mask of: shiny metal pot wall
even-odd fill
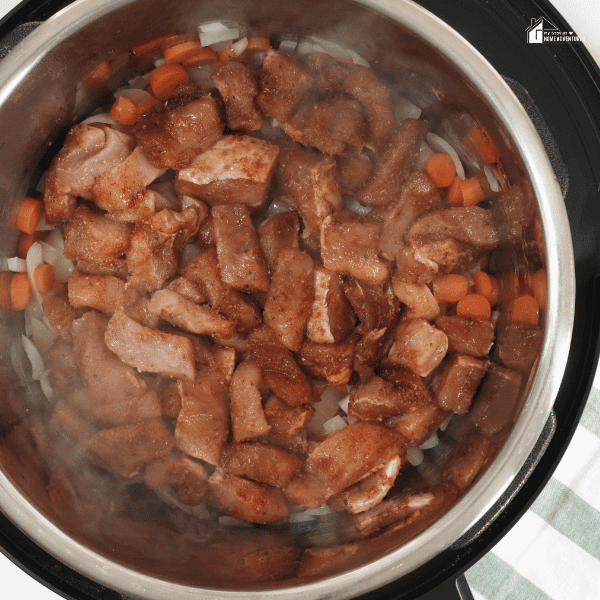
[[[264,590],[218,591],[161,578],[168,569],[147,573],[124,565],[135,564],[135,548],[117,550],[110,558],[65,531],[49,518],[29,488],[20,487],[0,472],[0,509],[38,544],[66,564],[98,582],[132,596],[151,599],[246,598],[349,598],[376,588],[405,575],[450,545],[485,513],[511,482],[533,447],[549,415],[566,364],[574,311],[574,271],[569,227],[561,194],[539,137],[518,101],[492,67],[463,39],[424,9],[406,0],[367,0],[356,2],[337,0],[257,1],[181,0],[173,1],[81,0],[66,8],[37,29],[0,64],[0,168],[2,257],[12,255],[16,240],[14,225],[15,211],[51,141],[88,112],[100,99],[86,83],[93,69],[111,55],[114,74],[109,83],[115,87],[150,65],[132,64],[125,52],[119,62],[117,51],[134,42],[171,31],[192,32],[198,23],[217,19],[238,22],[266,35],[318,35],[356,49],[388,80],[404,77],[408,71],[427,84],[419,92],[458,105],[489,127],[499,141],[510,180],[528,185],[537,199],[545,241],[548,294],[544,342],[536,370],[530,379],[528,395],[517,421],[499,454],[470,491],[448,512],[418,536],[397,548],[392,538],[383,556],[367,556],[355,569],[325,580],[300,584],[282,582]],[[20,327],[19,318],[5,314],[5,327]]]

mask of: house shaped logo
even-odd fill
[[[544,32],[558,32],[558,28],[544,17],[540,17],[536,19],[532,17],[531,24],[527,29],[527,43],[543,43],[544,39]]]

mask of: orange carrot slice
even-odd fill
[[[22,202],[17,214],[16,225],[19,231],[30,234],[33,233],[40,219],[44,209],[43,204],[40,200],[37,200],[27,196]]]
[[[215,63],[219,60],[219,55],[215,50],[209,47],[203,47],[192,54],[182,61],[182,65],[185,67],[193,67],[202,66]]]
[[[55,281],[55,273],[53,267],[48,264],[39,264],[34,271],[34,279],[35,285],[39,292],[43,294],[47,293],[53,288]]]
[[[484,296],[488,301],[492,307],[497,303],[499,291],[499,283],[496,277],[487,273],[482,271],[479,271],[473,274],[473,279],[475,283],[475,293]]]
[[[171,96],[178,85],[189,82],[189,75],[181,65],[177,63],[167,63],[161,65],[149,73],[148,79],[153,95],[160,100],[166,100]]]
[[[199,40],[190,40],[165,49],[164,56],[168,63],[172,63],[181,62],[200,50],[202,46]]]
[[[523,294],[515,298],[510,311],[509,320],[511,324],[533,325],[537,325],[539,318],[539,305],[537,301],[533,296],[527,294]]]
[[[457,274],[446,274],[444,275],[439,275],[433,279],[433,294],[436,300],[440,303],[453,303],[457,302],[466,295],[469,287],[466,279],[463,275]]]
[[[545,269],[542,268],[535,272],[529,279],[529,284],[532,290],[534,296],[541,310],[545,310],[547,303],[547,277]]]
[[[437,187],[443,188],[451,185],[456,177],[456,168],[454,162],[450,156],[444,153],[435,153],[427,158],[423,166],[423,169],[428,175]]]
[[[20,258],[25,259],[30,248],[32,244],[40,240],[42,236],[42,232],[35,231],[32,233],[22,233],[19,239],[17,249],[17,256]]]
[[[462,180],[457,177],[456,176],[451,185],[447,188],[446,195],[446,202],[452,206],[463,206]]]
[[[481,202],[485,199],[485,194],[477,177],[470,177],[461,182],[461,186],[463,201],[463,206],[473,206]]]
[[[13,273],[10,283],[10,301],[12,309],[16,311],[24,310],[30,303],[32,296],[32,289],[27,273]]]
[[[162,105],[161,101],[153,97],[146,97],[141,100],[137,105],[136,109],[137,111],[138,119],[148,114],[153,107]]]
[[[130,97],[120,96],[113,104],[110,110],[110,116],[116,121],[121,124],[130,126],[135,124],[138,119],[138,114],[137,107],[134,101]]]
[[[468,294],[458,301],[456,308],[457,315],[483,320],[488,320],[491,315],[491,307],[489,301],[483,296],[479,294]]]

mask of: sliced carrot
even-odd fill
[[[199,40],[191,40],[173,46],[164,50],[164,56],[168,63],[172,63],[181,62],[200,50],[202,46]]]
[[[27,273],[13,273],[10,283],[10,300],[12,309],[18,311],[24,310],[30,303],[32,296],[32,289]]]
[[[138,119],[138,113],[136,103],[130,98],[125,96],[121,96],[114,102],[110,110],[110,116],[116,121],[121,124],[130,126],[135,124]]]
[[[55,273],[53,267],[48,264],[39,264],[34,271],[34,279],[35,285],[40,293],[44,294],[48,292],[53,288],[55,281]]]
[[[215,50],[209,47],[202,47],[181,62],[184,67],[192,67],[208,65],[219,61],[219,55]]]
[[[10,310],[12,309],[10,288],[12,273],[5,271],[0,274],[0,308],[6,310]]]
[[[153,107],[162,106],[162,102],[154,97],[148,97],[141,99],[136,108],[138,117],[138,119],[145,115],[149,113]]]
[[[446,202],[452,206],[463,206],[462,181],[460,178],[456,177],[455,178],[451,185],[447,188],[446,195]]]
[[[547,277],[545,269],[541,268],[529,277],[529,284],[540,309],[545,311],[547,303]]]
[[[467,294],[469,285],[465,277],[459,274],[447,274],[438,276],[433,279],[433,294],[438,303],[453,303],[457,302]]]
[[[488,301],[492,307],[497,303],[499,291],[499,283],[496,277],[483,271],[479,271],[473,274],[473,279],[475,283],[475,293],[484,296]]]
[[[176,35],[166,36],[160,43],[160,49],[163,54],[169,49],[184,43],[191,42],[196,42],[200,43],[198,34],[174,34]]]
[[[19,239],[17,249],[17,256],[20,258],[25,259],[30,248],[33,244],[41,239],[43,233],[36,231],[32,233],[22,233]]]
[[[444,153],[435,153],[427,158],[423,166],[423,170],[426,172],[437,187],[449,187],[453,182],[456,177],[456,168],[454,162],[450,156]]]
[[[266,51],[271,48],[271,44],[269,39],[265,37],[249,37],[247,46],[246,51],[251,52],[255,52]]]
[[[43,202],[29,197],[25,197],[20,206],[17,215],[16,222],[16,226],[18,230],[24,233],[33,233],[42,215],[44,209]]]
[[[461,182],[461,186],[463,201],[463,206],[473,206],[481,202],[485,199],[485,194],[477,177],[470,177]]]
[[[458,301],[456,308],[456,312],[458,316],[463,316],[483,320],[488,320],[491,315],[491,307],[489,301],[483,296],[479,294],[468,294]]]
[[[473,123],[467,131],[467,138],[468,144],[475,156],[487,164],[496,163],[499,159],[499,153],[497,148],[486,129],[477,125],[476,123]]]
[[[238,54],[236,45],[238,42],[236,41],[222,50],[218,52],[219,60],[221,62],[228,62],[232,60],[244,60],[247,56],[247,47],[242,53]]]
[[[178,85],[190,82],[189,75],[181,65],[177,63],[165,63],[151,71],[148,77],[149,83],[151,87],[153,95],[160,100],[166,100],[171,96]]]
[[[162,53],[161,44],[162,44],[177,37],[176,33],[172,32],[157,37],[141,40],[135,43],[135,45],[131,46],[131,52],[138,57],[143,57]]]
[[[526,294],[522,294],[515,299],[510,310],[509,318],[510,324],[536,325],[538,323],[539,315],[539,305],[537,301],[533,296]]]
[[[85,85],[93,89],[100,87],[105,84],[113,74],[113,69],[109,61],[110,60],[104,60],[90,73],[84,78]]]

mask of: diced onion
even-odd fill
[[[455,165],[457,176],[461,179],[465,179],[465,175],[464,168],[457,153],[449,143],[442,138],[431,132],[427,133],[427,141],[429,145],[434,151],[448,154],[452,159]]]
[[[401,123],[404,119],[409,118],[419,119],[423,111],[415,104],[403,96],[392,91],[392,97],[396,107],[395,114],[397,122]]]
[[[162,65],[167,64],[167,62],[166,58],[162,57],[159,57],[154,60],[154,64],[155,68],[156,68]]]
[[[213,45],[221,42],[234,40],[240,37],[239,27],[235,26],[228,27],[223,23],[219,21],[199,25],[199,36],[202,46],[213,46]]]
[[[53,266],[54,270],[55,278],[59,283],[66,283],[68,280],[71,274],[75,269],[75,264],[61,255],[58,259]]]
[[[337,415],[326,421],[323,425],[323,430],[327,436],[337,431],[340,430],[347,426],[348,424],[343,417]]]
[[[122,88],[118,90],[114,93],[115,98],[126,97],[131,99],[137,104],[143,99],[153,97],[148,92],[143,89],[135,88],[131,88]]]
[[[298,42],[295,52],[300,56],[306,56],[316,52],[325,52],[324,48],[317,43],[316,43],[311,39],[303,39]]]
[[[148,84],[148,79],[146,75],[140,75],[133,78],[128,81],[128,87],[131,89],[143,89],[147,88]]]
[[[355,196],[351,195],[344,195],[342,199],[343,204],[344,208],[348,209],[354,212],[363,216],[367,215],[371,211],[373,207],[365,206],[359,203]]]
[[[425,162],[433,153],[433,150],[428,146],[426,142],[422,142],[417,159],[415,166],[418,169],[422,169]]]
[[[30,316],[29,323],[30,334],[33,342],[43,356],[47,355],[47,354],[55,340],[57,336],[55,332],[47,327],[45,323],[38,319]]]
[[[41,305],[42,301],[41,296],[37,288],[35,281],[34,274],[37,267],[43,264],[43,258],[41,245],[37,242],[31,245],[26,258],[28,276],[35,296]]]
[[[349,56],[355,64],[369,68],[370,66],[369,62],[352,49],[347,48],[346,51]]]
[[[48,224],[47,222],[45,213],[43,212],[35,228],[35,231],[49,231],[55,229],[55,226]]]
[[[454,413],[450,412],[445,418],[440,425],[439,428],[440,431],[444,432],[448,426],[454,415]]]
[[[321,48],[320,50],[333,57],[339,59],[343,59],[347,60],[351,57],[346,49],[339,44],[323,38],[313,37],[312,40],[316,47]]]
[[[348,412],[349,403],[350,399],[350,394],[348,394],[342,398],[339,403],[339,407],[343,412],[347,414]]]
[[[248,45],[248,37],[244,37],[232,44],[232,48],[234,52],[237,56],[240,56],[246,49]]]
[[[64,238],[62,234],[59,229],[54,229],[47,235],[44,242],[59,251],[58,252],[62,254],[65,244]]]
[[[419,446],[420,449],[425,450],[430,449],[438,445],[439,443],[439,439],[436,432],[434,432],[424,443]]]
[[[41,389],[44,394],[48,400],[53,400],[54,393],[51,384],[47,375],[45,375],[39,380]]]
[[[344,395],[337,388],[330,386],[326,386],[321,393],[321,401],[314,404],[315,411],[307,425],[309,431],[316,433],[321,432],[325,422],[335,416],[339,408],[339,402]]]
[[[99,123],[104,123],[110,125],[118,125],[117,121],[112,118],[109,113],[100,113],[89,117],[80,122],[82,124]]]
[[[499,177],[496,174],[492,168],[488,165],[484,165],[484,172],[488,181],[489,185],[493,192],[500,192],[503,188],[503,184]]]
[[[285,212],[292,210],[287,204],[279,200],[273,200],[268,209],[266,213],[265,217],[268,217],[274,214]]]
[[[214,70],[213,64],[194,67],[188,67],[186,70],[190,78],[191,82],[208,89],[212,89],[216,88],[214,81],[210,77]]]
[[[27,272],[27,265],[26,260],[18,257],[12,257],[7,259],[6,264],[9,271],[23,273]]]
[[[419,448],[411,447],[407,447],[406,457],[409,463],[414,466],[418,466],[422,464],[424,459],[424,455],[423,451]]]
[[[13,342],[10,349],[11,364],[21,383],[21,384],[26,385],[29,379],[27,373],[27,368],[26,364],[27,356],[24,349],[22,341],[17,338],[16,337]]]
[[[297,40],[288,39],[284,39],[280,44],[278,49],[280,52],[284,52],[290,54],[294,53],[298,44]]]
[[[42,249],[42,255],[43,261],[53,266],[59,259],[62,256],[58,249],[43,241],[38,241]]]
[[[299,523],[307,521],[311,521],[316,518],[326,516],[332,514],[332,511],[326,503],[314,509],[305,509],[294,512],[290,515],[289,520],[291,522]]]
[[[40,353],[31,340],[22,334],[21,339],[24,349],[31,364],[32,372],[32,379],[39,380],[44,376],[44,364]]]

